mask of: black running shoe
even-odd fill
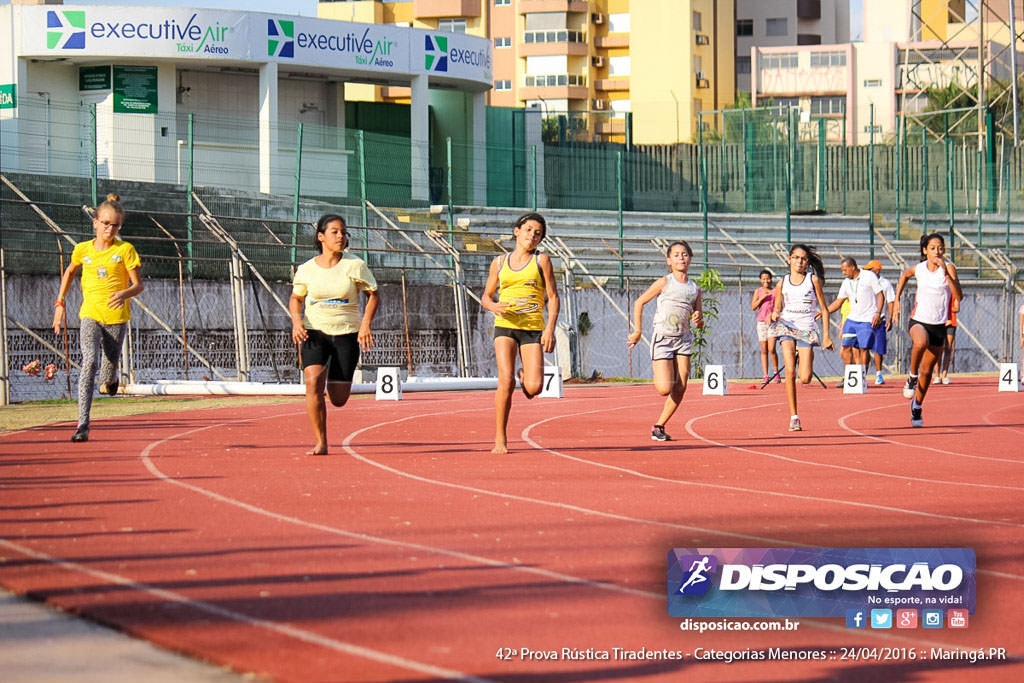
[[[912,427],[923,427],[922,406],[915,401],[911,403],[911,423]]]
[[[100,394],[111,395],[116,395],[119,387],[119,381],[113,381],[115,382],[101,384],[99,391]]]
[[[652,428],[651,435],[651,439],[655,441],[668,441],[672,440],[670,436],[666,432],[663,426],[656,425]]]
[[[89,429],[80,427],[76,431],[71,437],[69,441],[76,442],[84,442],[88,441]]]
[[[903,388],[903,394],[906,399],[913,399],[915,395],[918,381],[918,377],[908,376],[905,384]]]

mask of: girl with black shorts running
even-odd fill
[[[921,262],[903,271],[897,285],[893,319],[897,323],[900,312],[900,297],[910,278],[915,277],[917,286],[915,301],[908,325],[912,343],[910,372],[903,390],[905,398],[911,399],[911,426],[923,427],[922,405],[932,378],[932,373],[941,356],[946,337],[946,323],[950,306],[950,296],[960,300],[963,294],[955,266],[944,258],[945,252],[944,238],[938,232],[922,236],[920,242]]]
[[[344,253],[349,243],[345,221],[339,215],[327,214],[318,219],[313,245],[320,250],[320,254],[299,266],[296,271],[289,306],[292,323],[292,339],[297,344],[301,344],[300,353],[306,388],[306,408],[317,441],[307,455],[324,455],[328,453],[327,440],[325,390],[334,406],[343,406],[349,398],[354,371],[359,359],[360,350],[369,350],[374,344],[370,325],[379,306],[377,284],[365,262],[358,258]],[[361,290],[367,296],[366,304],[361,319],[358,310],[358,295]]]

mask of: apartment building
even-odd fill
[[[319,17],[361,22],[390,24],[441,31],[465,32],[492,39],[493,86],[487,102],[492,106],[541,108],[547,115],[570,115],[587,128],[595,140],[624,141],[630,116],[632,141],[639,144],[691,141],[696,137],[697,111],[722,108],[735,102],[734,2],[730,0],[453,0],[414,0],[410,2],[355,1],[319,3]],[[409,95],[405,88],[367,85],[347,88],[346,97],[401,102]]]
[[[846,43],[850,41],[850,0],[736,0],[735,43],[736,91],[751,92],[752,49],[764,47],[802,46]]]

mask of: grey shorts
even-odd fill
[[[688,356],[692,355],[693,338],[692,334],[680,336],[666,336],[655,333],[653,337],[651,346],[652,356],[652,360],[674,360],[676,356]]]
[[[769,321],[757,321],[756,325],[757,337],[760,342],[764,342],[771,338],[770,330],[771,324]]]

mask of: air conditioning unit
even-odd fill
[[[605,65],[605,58],[602,56],[592,56],[592,63],[593,67],[598,68],[603,68]]]
[[[593,24],[598,25],[603,24],[605,20],[604,14],[600,13],[592,13],[591,18]]]
[[[706,80],[707,78],[705,72],[701,71],[697,71],[695,74],[697,79],[700,80]]]
[[[709,82],[707,79],[698,78],[696,82],[696,87],[699,89],[706,89],[710,87]]]
[[[703,34],[695,34],[696,44],[699,45],[709,45],[710,41],[709,36]]]
[[[592,99],[592,109],[597,110],[603,110],[607,109],[608,103],[607,105],[607,100],[601,99]]]

